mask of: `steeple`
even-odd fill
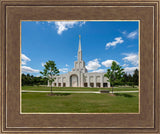
[[[79,43],[78,56],[78,61],[82,61],[82,56],[81,43],[81,36],[79,34]]]
[[[88,72],[87,71],[86,66],[85,68],[85,63],[82,59],[82,55],[81,42],[81,37],[79,34],[79,43],[78,54],[77,61],[74,62],[74,68],[71,70],[74,71],[84,73]]]
[[[81,35],[79,35],[79,47],[78,51],[81,51]]]

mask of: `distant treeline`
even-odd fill
[[[22,86],[26,85],[30,86],[37,85],[47,85],[48,81],[47,83],[47,78],[37,77],[34,76],[29,74],[25,75],[26,74],[22,74]]]
[[[138,69],[136,69],[133,74],[133,75],[125,73],[123,76],[122,80],[119,82],[113,83],[116,85],[127,85],[132,86],[140,84],[139,83],[139,73]]]

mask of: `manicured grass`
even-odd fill
[[[80,87],[53,87],[53,91],[93,91],[106,90],[110,90],[110,91],[113,89],[109,88],[91,88],[85,87],[87,88],[83,87],[79,88]],[[22,90],[26,90],[41,91],[50,91],[50,87],[40,86],[22,86]],[[135,91],[139,89],[135,87],[136,88],[130,87],[114,87],[114,91]]]
[[[25,92],[27,93],[22,93],[22,112],[29,113],[55,113],[104,113],[137,113],[138,111],[138,102],[139,96],[138,98],[138,93],[116,93],[115,96],[111,96],[111,94],[96,94],[82,93],[84,94],[72,93],[60,93],[59,92],[57,96],[48,96],[48,93],[29,93]]]

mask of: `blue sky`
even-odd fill
[[[82,55],[83,60],[85,61],[88,72],[106,72],[110,67],[113,60],[123,67],[125,72],[132,74],[135,69],[138,68],[139,36],[139,21],[22,21],[21,24],[21,46],[21,54],[22,52],[21,59],[22,59],[21,63],[22,73],[28,73],[37,76],[41,74],[38,72],[44,70],[44,64],[49,60],[54,60],[57,66],[61,73],[66,73],[69,71],[71,71],[74,66],[74,63],[77,59],[77,55],[79,39],[79,35],[81,35]]]

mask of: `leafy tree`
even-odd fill
[[[22,74],[22,86],[26,85],[26,78],[25,74]]]
[[[111,83],[112,89],[112,94],[113,92],[113,88],[115,83],[120,82],[121,82],[124,74],[123,70],[125,70],[123,68],[114,61],[112,63],[111,69],[108,69],[106,74],[104,76],[108,78],[110,80],[107,80]]]
[[[133,80],[131,74],[129,74],[128,77],[128,82],[132,82]]]
[[[133,81],[135,85],[138,85],[139,77],[139,72],[137,68],[134,72],[133,77]]]
[[[58,70],[54,61],[49,61],[45,63],[44,67],[45,67],[43,71],[44,72],[39,72],[46,78],[47,78],[51,86],[51,95],[52,93],[52,83],[55,79],[55,74],[56,76],[59,72],[59,70]]]
[[[45,78],[40,77],[36,77],[32,75],[28,74],[27,75],[23,74],[22,75],[22,86],[29,85],[27,86],[40,85],[47,85],[47,79]]]
[[[128,77],[127,73],[124,73],[122,81],[125,83],[128,82]]]

